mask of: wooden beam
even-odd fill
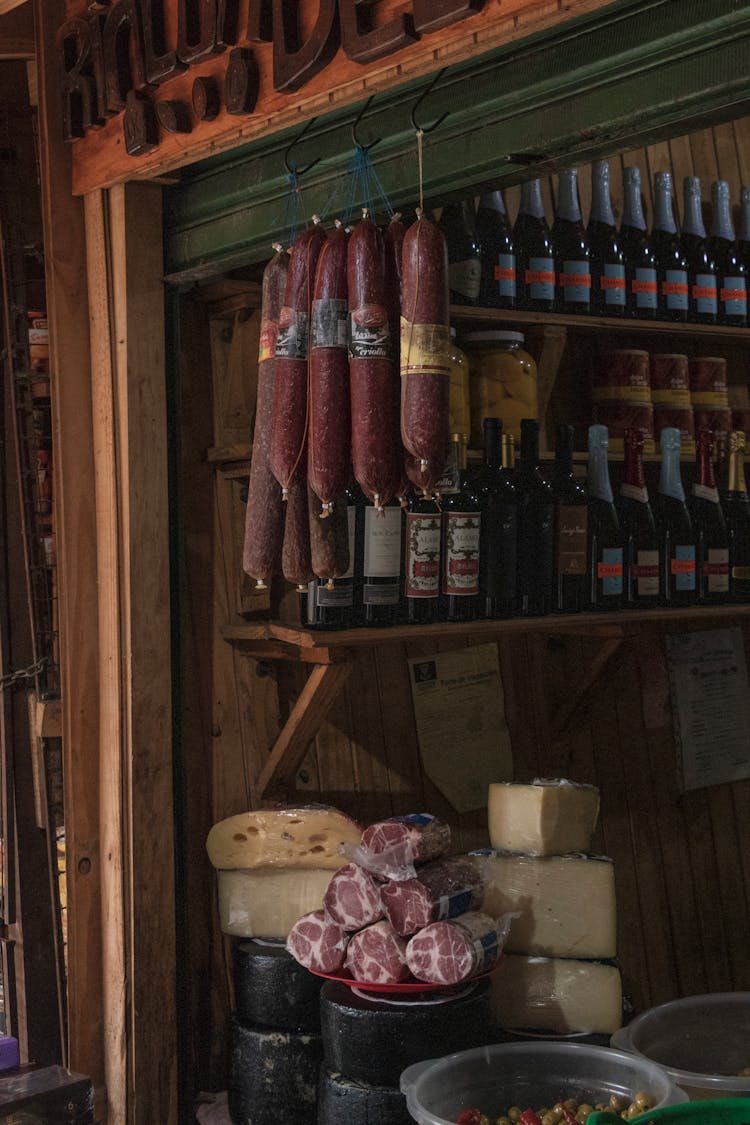
[[[33,5],[25,0],[0,0],[0,59],[34,58],[36,51]]]

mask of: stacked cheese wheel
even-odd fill
[[[495,1018],[501,1028],[542,1030],[549,1033],[611,1033],[621,1025],[622,993],[619,969],[610,962],[616,953],[616,922],[614,870],[610,859],[588,855],[599,811],[599,793],[593,786],[540,780],[528,785],[500,783],[489,786],[489,832],[493,850],[475,854],[486,886],[484,907],[490,914],[515,913],[507,939],[503,966],[493,979]]]

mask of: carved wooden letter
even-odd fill
[[[123,125],[126,150],[130,156],[139,156],[147,154],[157,147],[159,142],[159,137],[156,117],[152,103],[146,96],[131,89],[127,95]]]
[[[300,45],[300,39],[297,5],[286,0],[273,0],[273,59],[274,87],[277,91],[290,92],[299,88],[310,80],[331,61],[340,43],[340,36],[336,0],[319,0],[318,18],[306,42]]]
[[[224,90],[225,106],[228,114],[243,115],[252,113],[257,103],[260,79],[259,69],[252,50],[248,48],[237,47],[231,51],[229,64],[226,74]]]
[[[249,0],[249,6],[247,30],[247,36],[249,40],[271,42],[273,38],[273,25],[272,0]]]
[[[106,15],[103,33],[103,50],[107,105],[109,112],[118,114],[125,106],[128,92],[132,89],[140,89],[146,85],[143,62],[142,33],[138,0],[117,0]]]
[[[200,77],[195,79],[192,89],[192,98],[193,110],[199,121],[212,121],[218,116],[221,106],[221,100],[218,85],[213,79]]]
[[[94,73],[96,62],[93,56],[91,25],[84,18],[76,18],[67,21],[58,31],[57,43],[61,75],[61,87],[63,98],[64,137],[67,141],[82,136],[90,126],[102,123],[103,118],[99,108]]]
[[[371,0],[339,0],[339,9],[343,49],[349,58],[359,63],[365,64],[396,51],[418,38],[411,14],[405,13],[395,17],[379,27],[374,27],[371,9],[374,5]]]
[[[204,59],[216,53],[217,29],[217,0],[179,0],[178,15],[178,43],[177,52],[180,59],[186,66]]]
[[[447,25],[464,19],[483,9],[484,0],[413,0],[414,16],[415,27],[418,33],[429,33]]]
[[[189,134],[192,130],[192,122],[189,108],[185,103],[174,100],[165,100],[155,103],[155,109],[158,125],[166,132],[174,134]]]
[[[148,84],[157,85],[167,80],[183,69],[177,58],[175,51],[166,49],[164,22],[164,0],[139,0],[141,9],[141,19],[143,39],[145,77]]]

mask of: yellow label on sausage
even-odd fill
[[[444,325],[415,324],[402,317],[400,324],[401,361],[400,366],[402,378],[411,373],[423,373],[440,374],[449,377],[451,369],[449,328]]]

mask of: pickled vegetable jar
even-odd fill
[[[538,405],[537,370],[535,360],[524,348],[524,334],[514,331],[484,330],[464,334],[461,341],[469,359],[471,404],[471,432],[470,439],[472,448],[483,448],[483,418],[488,417],[501,417],[504,432],[511,434],[520,442],[520,423],[522,418],[537,418]]]

